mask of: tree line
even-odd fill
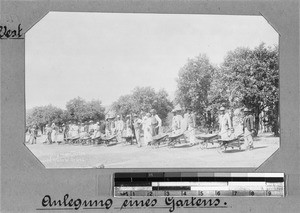
[[[26,125],[36,124],[41,127],[48,123],[54,122],[60,124],[64,123],[69,120],[73,120],[83,122],[90,120],[101,120],[105,118],[107,112],[124,116],[134,113],[138,114],[142,111],[148,112],[151,109],[155,109],[162,120],[166,124],[170,116],[169,114],[175,104],[179,104],[184,107],[189,105],[193,110],[197,117],[197,123],[201,126],[212,126],[212,124],[217,122],[218,109],[222,106],[232,109],[247,107],[252,110],[255,120],[256,129],[258,129],[261,111],[268,115],[269,122],[275,135],[279,135],[279,54],[277,45],[270,47],[263,43],[253,49],[241,47],[227,53],[223,62],[219,65],[213,65],[205,54],[201,54],[194,58],[188,60],[186,64],[178,71],[177,88],[174,101],[170,101],[168,94],[165,90],[156,91],[151,87],[137,87],[129,94],[121,96],[110,106],[109,110],[105,110],[100,100],[87,101],[79,97],[69,100],[66,104],[66,111],[51,105],[36,107],[28,111],[26,117]]]
[[[268,117],[269,122],[275,135],[279,135],[279,54],[277,45],[270,47],[262,43],[253,49],[241,47],[227,53],[222,64],[215,66],[211,64],[208,58],[205,54],[201,54],[193,59],[189,59],[187,63],[180,69],[177,84],[178,85],[175,102],[179,103],[184,106],[191,106],[197,115],[199,125],[209,125],[217,119],[217,111],[222,106],[232,109],[247,107],[251,110],[255,118],[255,127],[258,132],[260,119],[260,115],[263,111]]]

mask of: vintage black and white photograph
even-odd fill
[[[280,148],[279,73],[279,35],[263,16],[180,14],[59,12],[49,12],[25,34],[25,75],[26,129],[24,141],[25,145],[46,168],[231,168],[258,167]]]

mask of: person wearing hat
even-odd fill
[[[162,121],[157,114],[155,109],[151,109],[150,111],[151,115],[151,123],[152,129],[151,127],[152,137],[153,137],[159,134],[159,131],[161,127],[162,123]]]
[[[78,125],[80,125],[79,128],[79,134],[80,138],[85,138],[86,136],[85,128],[85,124],[86,123],[82,122]]]
[[[51,128],[52,128],[51,137],[52,142],[55,143],[57,142],[57,137],[59,128],[58,127],[55,123],[52,123]]]
[[[140,117],[142,121],[142,129],[144,135],[146,131],[146,125],[147,119],[146,112],[142,110],[140,113]]]
[[[196,117],[194,113],[192,113],[192,109],[189,107],[187,107],[184,119],[187,126],[188,127],[183,130],[186,130],[187,128],[187,135],[189,139],[189,141],[192,145],[195,144],[196,140],[195,132],[196,124]]]
[[[78,131],[79,137],[83,131],[83,126],[81,122],[77,122],[78,130]]]
[[[244,111],[243,125],[244,137],[245,143],[247,147],[245,148],[248,150],[254,149],[253,148],[253,139],[252,135],[255,131],[254,126],[254,120],[253,115],[250,114],[250,110],[247,108],[245,108]]]
[[[115,123],[114,119],[115,121],[115,116],[111,115],[109,118],[110,132],[111,135],[115,135],[116,133],[116,127]]]
[[[46,124],[45,130],[47,137],[46,136],[46,141],[44,143],[52,144],[51,133],[52,133],[52,129],[49,124]]]
[[[79,128],[75,121],[73,121],[71,126],[70,127],[70,138],[75,138],[79,137]]]
[[[188,119],[189,115],[188,111],[188,107],[185,107],[183,111],[184,111],[183,118],[181,126],[182,130],[185,131],[188,129]]]
[[[135,138],[134,134],[133,125],[133,120],[130,114],[129,114],[126,116],[125,127],[124,131],[124,135],[127,139],[126,138],[126,142],[129,142],[129,140],[132,145],[133,141],[134,136]]]
[[[36,140],[38,135],[38,127],[35,123],[33,126],[33,130],[32,128],[33,132],[33,144],[36,144]]]
[[[179,107],[175,107],[172,111],[173,115],[172,122],[172,130],[173,134],[177,134],[181,132],[183,130],[182,127],[183,118],[180,113],[181,113],[181,108]]]
[[[105,135],[108,136],[110,135],[110,122],[109,117],[108,115],[105,121]]]
[[[103,121],[100,121],[100,130],[101,136],[105,136],[106,130],[105,132],[106,126],[105,121],[101,120]]]
[[[62,131],[61,132],[63,137],[63,141],[65,141],[65,136],[66,124],[64,123],[62,123],[61,129]]]
[[[114,125],[112,125],[112,121],[113,123],[112,118],[114,118],[110,115],[109,114],[106,120],[106,122],[105,135],[108,137],[112,135],[114,130]]]
[[[135,114],[133,116],[134,118],[133,123],[135,134],[135,136],[138,146],[139,147],[143,146],[141,144],[141,136],[140,138],[142,127],[142,120],[137,116],[139,115]]]
[[[72,124],[71,120],[70,122],[69,120],[66,126],[66,139],[70,137],[70,131]]]
[[[93,134],[91,138],[94,139],[99,138],[101,135],[100,126],[100,122],[96,122],[93,127],[94,127],[94,129]]]
[[[87,136],[89,132],[89,126],[87,121],[85,121],[83,126],[83,130],[86,134]]]
[[[92,120],[90,120],[88,126],[88,132],[91,137],[94,133],[94,121]]]
[[[222,140],[228,140],[231,134],[232,125],[231,124],[231,120],[228,114],[225,114],[225,108],[223,107],[221,107],[219,111],[219,135],[220,135]]]
[[[81,143],[88,143],[87,139],[88,139],[90,135],[89,134],[89,126],[87,121],[81,123],[82,127],[81,126],[81,131],[80,135]]]
[[[117,136],[117,141],[120,142],[122,141],[122,136],[124,128],[124,124],[123,120],[122,120],[120,115],[117,115],[115,123],[116,132]]]
[[[146,117],[145,119],[143,129],[144,127],[144,144],[146,144],[146,145],[150,143],[153,139],[152,134],[151,116],[151,114],[150,113],[146,113]]]
[[[36,125],[32,125],[29,129],[28,131],[29,131],[30,136],[28,141],[26,141],[30,144],[36,144],[37,131],[37,127]]]

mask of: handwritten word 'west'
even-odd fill
[[[21,24],[19,24],[17,29],[10,29],[6,26],[4,25],[3,27],[1,24],[0,29],[0,39],[22,39],[22,34],[23,36],[22,31]]]

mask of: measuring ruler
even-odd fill
[[[285,178],[283,173],[188,173],[168,172],[162,173],[156,172],[158,173],[114,173],[114,182],[113,193],[115,197],[142,197],[146,196],[165,197],[167,196],[178,197],[190,196],[195,197],[222,197],[241,196],[256,197],[260,196],[265,197],[284,197],[285,193]]]

